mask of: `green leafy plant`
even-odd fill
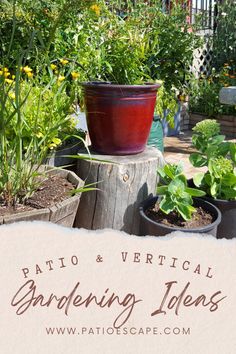
[[[215,120],[207,119],[196,124],[196,125],[193,129],[192,143],[197,150],[197,152],[190,155],[190,161],[194,167],[200,167],[207,166],[208,168],[207,172],[198,173],[193,177],[194,184],[204,190],[210,197],[228,200],[234,200],[236,197],[236,176],[235,172],[236,158],[236,144],[232,142],[225,142],[225,135],[220,135],[220,124]]]
[[[232,86],[236,86],[236,65],[232,61],[229,63],[225,63],[223,67],[216,70],[214,67],[209,75],[202,75],[198,78],[191,78],[189,86],[190,86],[190,92],[189,109],[191,112],[195,112],[207,115],[209,118],[216,117],[222,115],[235,115],[236,111],[236,107],[221,104],[219,100],[219,92],[222,87]]]
[[[195,148],[196,148],[197,152],[192,153],[190,156],[190,161],[194,167],[200,167],[207,166],[211,158],[221,156],[225,157],[229,154],[233,155],[233,151],[235,147],[235,144],[225,141],[225,136],[220,134],[220,124],[215,120],[210,119],[206,119],[196,124],[197,125],[193,128],[192,143]]]
[[[79,13],[86,7],[90,7],[94,2],[93,0],[36,0],[7,0],[0,2],[0,57],[5,59],[5,64],[8,66],[16,64],[19,53],[27,52],[24,58],[30,62],[33,69],[38,63],[37,59],[40,54],[41,60],[45,56],[50,58],[70,56],[76,52],[74,38],[76,34],[78,20],[77,19]],[[34,38],[30,37],[34,32]]]
[[[219,157],[209,159],[208,167],[208,171],[205,173],[199,173],[194,176],[193,180],[195,185],[201,188],[206,191],[207,195],[208,195],[216,199],[229,200],[236,200],[236,176],[234,168],[232,161],[221,156]]]
[[[22,139],[23,149],[27,150],[33,133],[39,140],[46,134],[48,137],[48,149],[52,150],[56,148],[72,135],[82,135],[76,127],[77,122],[73,116],[76,108],[74,104],[76,97],[76,78],[73,79],[77,73],[69,64],[69,60],[61,59],[64,64],[59,65],[51,64],[52,67],[46,65],[41,67],[39,72],[34,72],[30,66],[21,66],[21,80],[20,84],[21,94],[27,96],[27,104],[21,107],[25,123],[22,132]],[[9,98],[6,103],[6,108],[10,111],[14,111],[14,102],[16,98],[15,92],[15,72],[3,66],[0,69],[0,75],[9,89]],[[15,128],[17,116],[15,115],[8,125],[7,133],[9,139],[13,139],[17,133]],[[49,133],[49,127],[52,123],[56,127]],[[37,125],[34,121],[37,114]],[[69,95],[67,92],[69,88]],[[38,102],[38,108],[36,105]]]
[[[14,74],[14,79],[9,79],[9,75],[1,75],[0,78],[0,204],[14,208],[19,203],[24,203],[35,191],[39,184],[39,169],[47,156],[51,144],[58,145],[56,138],[59,129],[64,126],[68,111],[64,109],[64,100],[62,106],[58,105],[58,101],[66,89],[66,80],[61,83],[56,83],[56,79],[53,75],[47,83],[41,84],[40,87],[34,85],[34,81],[26,81],[24,77],[24,73],[19,62],[18,68]],[[55,112],[57,112],[56,119],[54,119]],[[77,138],[83,141],[82,137]]]
[[[158,172],[161,178],[163,185],[157,187],[157,194],[161,195],[160,208],[166,215],[173,211],[177,212],[177,214],[185,220],[190,220],[192,216],[192,213],[197,210],[193,206],[193,201],[192,197],[200,197],[206,194],[200,190],[188,187],[187,180],[183,173],[183,169],[181,165],[176,165],[166,164],[163,169],[158,169]]]
[[[178,105],[176,97],[176,95],[174,92],[170,93],[166,91],[166,90],[163,84],[159,89],[158,92],[158,97],[155,109],[155,111],[160,118],[163,119],[165,118],[167,120],[171,127],[174,127],[174,117],[178,109]]]
[[[177,107],[177,93],[188,90],[185,82],[191,75],[189,68],[192,60],[193,50],[199,46],[200,39],[186,21],[186,11],[177,2],[173,2],[170,14],[165,12],[160,1],[156,0],[146,2],[138,1],[117,1],[113,0],[106,2],[102,0],[98,2],[99,12],[92,11],[91,8],[87,8],[79,15],[77,41],[79,47],[77,60],[82,64],[85,71],[81,70],[81,79],[92,81],[109,81],[121,84],[139,84],[161,80],[164,88],[158,99],[161,104],[156,108],[162,117],[167,111],[167,118],[173,119],[176,110],[172,109]]]
[[[213,38],[213,64],[218,68],[222,67],[223,63],[228,63],[232,60],[236,64],[235,60],[236,56],[235,32],[236,28],[235,21],[236,15],[236,11],[235,2],[231,0],[226,0],[222,1],[219,1],[217,5],[217,12],[218,14],[216,20],[217,24]]]

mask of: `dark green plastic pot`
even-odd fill
[[[156,148],[162,152],[164,151],[163,131],[163,127],[160,119],[158,116],[154,116],[150,132],[147,145],[156,147]]]

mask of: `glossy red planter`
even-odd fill
[[[105,83],[95,83],[91,82],[82,84],[84,93],[86,116],[89,134],[91,141],[93,150],[103,154],[120,155],[136,154],[142,152],[145,148],[148,138],[153,118],[157,91],[160,85],[156,84],[138,85],[120,85]]]

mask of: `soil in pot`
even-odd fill
[[[194,206],[197,211],[191,221],[187,223],[182,219],[176,218],[176,214],[171,213],[169,217],[158,209],[159,202],[160,196],[149,198],[142,202],[139,207],[139,213],[141,218],[140,223],[140,235],[145,236],[145,235],[162,236],[166,235],[174,231],[190,232],[192,233],[211,234],[212,236],[216,236],[218,226],[221,220],[221,214],[217,207],[210,203],[206,201],[199,198],[193,198],[194,202]],[[157,214],[159,219],[157,221]],[[155,216],[153,219],[153,213]],[[155,208],[157,208],[157,213]]]
[[[192,218],[191,220],[186,221],[175,212],[174,211],[167,215],[161,211],[158,203],[155,204],[155,205],[149,208],[145,211],[146,216],[154,221],[166,226],[171,227],[175,227],[187,229],[193,229],[203,227],[209,225],[214,221],[214,217],[210,214],[212,213],[207,212],[200,207],[196,207],[196,212],[193,213]]]
[[[7,207],[3,205],[3,201],[0,200],[0,216],[5,216],[32,210],[39,209],[47,208],[52,206],[59,202],[65,200],[71,196],[70,193],[74,188],[75,186],[66,179],[60,176],[52,175],[42,181],[42,182],[32,197],[28,199],[24,205],[20,204],[16,205],[14,209],[11,207]]]

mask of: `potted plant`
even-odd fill
[[[157,169],[162,181],[162,185],[157,188],[157,196],[146,200],[141,205],[139,209],[141,220],[141,235],[149,235],[162,236],[170,233],[173,231],[178,231],[198,233],[208,233],[216,237],[217,227],[221,219],[221,215],[219,211],[215,206],[204,200],[199,198],[205,194],[203,191],[188,187],[187,180],[183,173],[182,165],[168,164],[161,169]]]
[[[207,119],[198,123],[193,129],[192,143],[197,150],[197,152],[190,154],[190,161],[194,167],[198,167],[207,166],[207,171],[198,173],[194,177],[192,183],[206,192],[206,196],[204,198],[219,208],[222,214],[222,220],[218,228],[217,238],[231,238],[236,237],[236,174],[235,170],[236,160],[236,143],[225,141],[225,136],[220,134],[220,124],[215,120]]]
[[[0,224],[26,220],[46,220],[72,227],[77,210],[80,195],[75,193],[83,191],[83,183],[74,173],[64,170],[58,170],[42,167],[54,138],[58,131],[58,127],[62,126],[67,116],[61,109],[55,120],[54,114],[58,107],[58,101],[66,88],[66,82],[58,81],[57,77],[47,77],[40,72],[41,81],[29,66],[19,64],[16,71],[2,67],[0,71],[0,173]],[[45,125],[41,124],[44,120]]]
[[[85,83],[83,86],[85,99],[86,115],[89,134],[93,149],[98,152],[103,154],[120,155],[136,154],[142,152],[145,148],[152,123],[156,99],[156,94],[159,84],[131,85],[110,84],[106,83]]]
[[[180,62],[187,66],[187,61],[192,59],[190,53],[196,42],[195,35],[189,33],[185,18],[185,13],[178,5],[174,5],[170,16],[164,15],[159,1],[154,1],[148,8],[145,3],[130,4],[120,13],[114,10],[111,3],[107,4],[101,0],[99,13],[92,13],[89,8],[80,16],[81,24],[78,40],[84,48],[80,53],[81,57],[78,61],[82,64],[90,82],[82,84],[84,95],[84,102],[88,124],[88,128],[93,147],[101,153],[118,154],[129,154],[141,152],[146,145],[153,117],[156,92],[159,86],[156,80],[163,80],[169,96],[173,93],[181,78],[183,69]],[[173,62],[173,53],[178,53],[178,58]],[[173,33],[170,42],[167,33]],[[179,46],[183,47],[181,51],[175,49]]]

